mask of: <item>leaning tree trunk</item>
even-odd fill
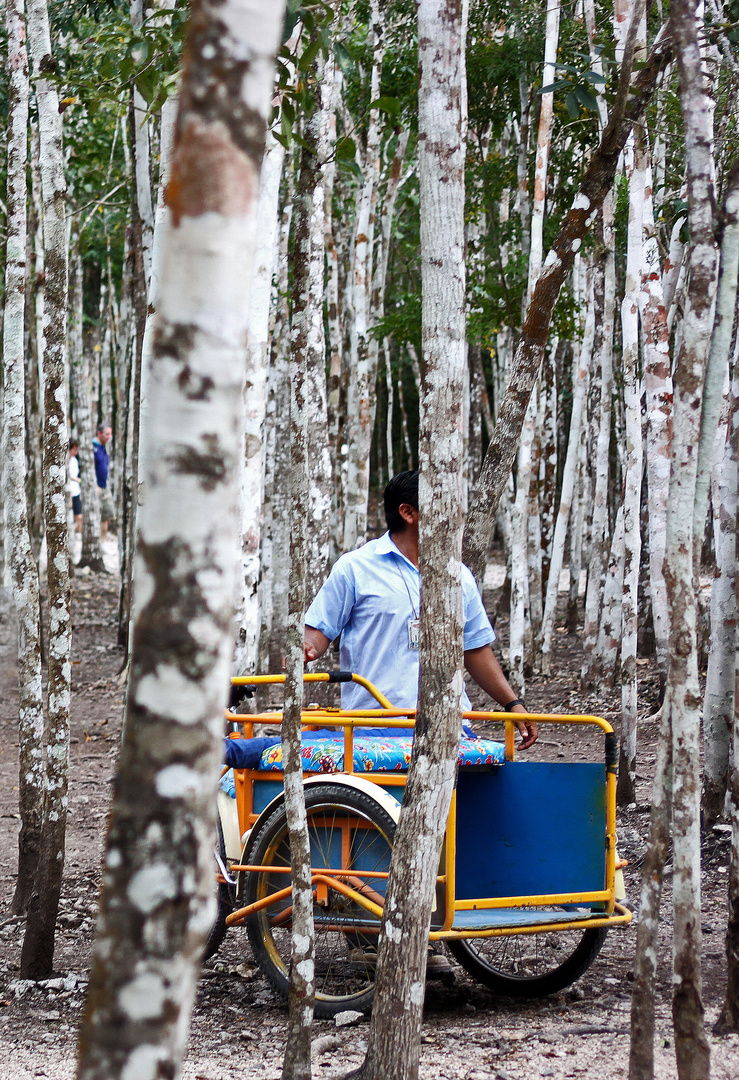
[[[65,187],[61,116],[55,84],[46,77],[53,65],[46,0],[28,0],[28,35],[34,75],[39,122],[45,268],[44,321],[43,325],[44,421],[43,469],[44,477],[44,518],[47,547],[47,584],[49,615],[47,736],[44,817],[38,865],[30,901],[20,964],[22,978],[43,978],[52,974],[55,927],[63,874],[67,803],[71,674],[70,657],[71,635],[68,534],[66,510],[66,472],[68,447],[66,377],[67,298],[67,243],[65,223]]]
[[[676,47],[685,138],[691,254],[691,287],[686,296],[682,340],[675,376],[675,399],[666,556],[666,572],[670,618],[668,686],[673,734],[674,793],[673,798],[673,899],[674,919],[673,974],[673,1018],[679,1080],[703,1080],[710,1075],[710,1053],[704,1030],[701,986],[700,853],[700,762],[699,757],[700,701],[696,640],[696,598],[694,584],[694,511],[702,394],[713,319],[718,263],[714,227],[714,198],[712,174],[712,132],[708,124],[707,91],[701,67],[700,40],[703,31],[695,0],[673,0],[669,19]]]
[[[149,429],[144,445],[148,480],[157,497],[145,501],[138,519],[135,615],[126,721],[107,840],[103,892],[85,1017],[81,1035],[78,1077],[88,1080],[179,1075],[204,939],[213,914],[212,839],[217,770],[232,647],[230,627],[238,560],[238,470],[244,373],[243,354],[251,274],[255,205],[283,7],[251,0],[195,0],[185,47],[184,73],[168,196],[172,222],[165,234],[161,288],[150,375]]]
[[[643,0],[637,0],[631,18],[615,102],[598,150],[593,155],[582,182],[544,264],[529,304],[503,402],[498,414],[495,431],[487,452],[465,528],[464,558],[478,581],[482,580],[496,510],[514,459],[518,440],[528,402],[542,359],[554,305],[586,233],[613,182],[619,157],[634,122],[639,119],[652,95],[659,76],[672,52],[667,36],[661,36],[631,85],[631,75],[635,40],[643,9]]]
[[[464,446],[462,426],[462,395],[465,365],[464,330],[464,150],[461,138],[460,88],[463,60],[459,4],[453,0],[421,0],[419,7],[419,164],[422,278],[422,327],[425,371],[420,422],[420,482],[421,670],[418,718],[413,753],[394,850],[381,934],[376,994],[367,1057],[358,1076],[380,1080],[412,1080],[417,1077],[428,928],[443,834],[454,784],[456,751],[460,732],[460,698],[462,690],[463,630],[460,583]]]
[[[25,384],[24,333],[27,223],[27,181],[26,177],[29,99],[29,82],[23,0],[8,0],[4,14],[8,43],[9,101],[7,174],[6,185],[7,227],[3,329],[3,421],[2,440],[4,529],[8,545],[7,557],[18,624],[19,748],[19,808],[20,820],[18,870],[11,910],[15,915],[26,911],[37,866],[41,833],[44,789],[43,750],[44,717],[43,710],[39,579],[29,534],[25,484],[26,475]]]

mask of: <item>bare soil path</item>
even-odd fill
[[[84,999],[88,958],[93,935],[105,822],[123,712],[123,690],[118,677],[122,654],[115,644],[116,577],[79,579],[74,582],[74,683],[70,813],[65,877],[55,959],[57,977],[41,986],[18,981],[18,963],[23,926],[6,915],[13,891],[17,852],[17,692],[13,632],[7,620],[0,626],[0,1069],[1,1080],[28,1080],[37,1076],[65,1080],[74,1077],[77,1033]],[[617,1079],[627,1075],[630,992],[635,930],[611,931],[600,955],[588,972],[570,989],[533,1003],[497,998],[458,969],[453,986],[428,983],[421,1066],[423,1080],[511,1080],[531,1077]],[[219,954],[205,966],[196,1001],[184,1077],[188,1080],[278,1080],[285,1033],[285,1011],[252,964],[243,932],[232,930]],[[724,937],[729,843],[719,830],[705,838],[703,867],[704,993],[708,1025],[717,1017],[725,987]],[[531,678],[526,699],[536,711],[597,713],[618,724],[620,693],[607,687],[585,699],[578,693],[579,638],[559,631],[554,676]],[[656,727],[647,717],[656,700],[656,684],[649,661],[641,663],[643,715],[640,731],[638,803],[619,815],[620,853],[631,860],[626,875],[628,896],[635,905],[639,895],[639,866],[647,830]],[[314,1073],[330,1080],[360,1063],[366,1042],[367,1022],[339,1029],[332,1020],[315,1022]],[[667,867],[661,943],[656,1071],[658,1080],[677,1078],[670,1018],[670,871]],[[575,726],[545,732],[534,752],[536,759],[599,760],[600,746]],[[713,1078],[735,1080],[739,1075],[739,1037],[711,1038]],[[497,626],[504,641],[506,625]]]

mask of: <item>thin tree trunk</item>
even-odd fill
[[[739,428],[739,382],[735,374],[719,483],[719,511],[714,529],[717,567],[711,594],[711,644],[708,667],[703,718],[704,772],[703,808],[705,824],[713,824],[722,814],[728,776],[730,739],[734,716],[734,679],[737,611],[735,585],[737,484],[737,432]],[[739,267],[739,162],[738,158],[727,177],[723,219],[724,231],[721,248],[721,260],[715,321],[706,377],[707,389],[703,397],[698,469],[699,478],[708,473],[705,460],[709,452],[709,434],[717,429],[716,415],[728,365],[732,333],[734,328]],[[705,484],[698,479],[693,530],[697,540],[698,508],[705,500]]]
[[[594,265],[594,300],[596,312],[596,324],[594,342],[594,369],[600,371],[598,431],[594,464],[595,480],[591,526],[591,543],[582,637],[583,645],[583,666],[581,674],[581,684],[586,691],[593,688],[596,679],[598,635],[608,556],[608,492],[612,407],[613,365],[613,337],[615,306],[615,266],[614,195],[612,191],[604,200],[600,225],[602,246]]]
[[[578,474],[580,438],[592,352],[594,331],[594,306],[591,281],[588,291],[586,322],[584,339],[579,349],[573,381],[573,400],[566,458],[563,470],[562,490],[554,533],[551,558],[542,624],[541,664],[543,674],[549,674],[551,667],[552,642],[558,595],[559,578],[562,569],[565,543]]]
[[[222,716],[232,651],[230,624],[238,561],[238,468],[244,372],[243,353],[251,276],[255,205],[283,8],[250,0],[201,0],[193,5],[185,49],[184,73],[168,197],[172,220],[165,237],[161,292],[152,360],[149,433],[145,441],[147,477],[158,496],[143,503],[138,523],[136,612],[126,721],[107,841],[104,889],[93,956],[88,1003],[80,1041],[79,1080],[179,1076],[203,944],[212,915],[212,823]]]
[[[642,131],[637,127],[631,154],[631,167],[625,170],[629,180],[629,214],[625,292],[621,308],[623,385],[626,456],[623,502],[624,508],[624,566],[622,600],[621,677],[621,732],[617,796],[620,806],[635,802],[637,736],[637,671],[636,664],[638,620],[638,590],[641,549],[641,481],[643,468],[641,408],[641,389],[638,371],[639,349],[639,294],[641,285],[643,208],[645,180],[645,157]],[[646,27],[642,22],[639,45],[645,47]]]
[[[531,215],[531,235],[527,295],[527,302],[531,299],[541,268],[543,256],[543,230],[546,196],[548,165],[554,114],[554,93],[550,91],[541,95],[534,179],[534,194]],[[542,86],[551,85],[555,80],[561,5],[560,0],[547,0],[544,64],[542,74]]]
[[[364,542],[367,526],[370,451],[372,435],[376,370],[372,369],[369,337],[372,326],[372,313],[369,306],[372,291],[374,238],[374,213],[380,169],[379,153],[381,126],[379,109],[375,106],[369,110],[366,152],[364,156],[364,183],[359,195],[352,280],[354,318],[351,325],[351,357],[353,372],[348,385],[346,442],[348,449],[343,546],[345,550],[351,550]],[[384,45],[384,0],[372,0],[369,23],[369,46],[373,60],[371,79],[370,100],[374,103],[379,97]]]
[[[133,85],[132,92],[132,138],[134,165],[135,199],[141,224],[141,245],[145,292],[148,297],[152,272],[155,220],[152,198],[148,107],[139,90]],[[144,10],[144,0],[131,0],[130,5],[131,24],[134,29],[140,28],[143,22]]]
[[[707,1080],[710,1074],[710,1053],[704,1030],[701,986],[700,787],[699,735],[700,725],[700,695],[696,642],[696,599],[694,585],[694,510],[696,490],[697,454],[701,422],[700,406],[713,321],[718,265],[714,226],[714,199],[712,173],[712,134],[708,122],[707,86],[701,69],[700,39],[703,31],[695,0],[672,0],[670,24],[676,48],[685,139],[691,245],[691,287],[686,297],[682,343],[675,376],[675,397],[666,556],[665,562],[670,616],[669,696],[673,737],[674,794],[673,799],[673,899],[674,921],[673,975],[673,1018],[679,1080]]]
[[[669,847],[672,786],[672,738],[669,703],[665,701],[662,708],[659,731],[656,747],[656,758],[647,849],[643,866],[637,935],[634,981],[632,990],[629,1080],[654,1080],[655,997],[659,917],[664,867]]]
[[[428,930],[441,845],[454,782],[456,750],[459,738],[462,653],[461,556],[463,467],[462,394],[465,364],[464,327],[464,151],[461,137],[460,88],[464,38],[457,4],[451,0],[421,0],[419,7],[419,164],[422,276],[422,317],[425,376],[421,412],[420,476],[421,670],[418,718],[412,758],[394,850],[381,934],[376,993],[367,1057],[358,1075],[367,1080],[413,1080],[417,1077]]]
[[[248,674],[256,671],[259,630],[259,578],[264,479],[264,439],[269,359],[269,321],[276,248],[279,239],[278,228],[279,192],[285,148],[268,132],[261,173],[256,233],[258,245],[255,260],[255,271],[250,294],[250,309],[247,336],[244,424],[244,452],[240,495],[241,517],[241,579],[236,610],[234,664],[235,674]]]
[[[39,578],[29,535],[25,484],[26,462],[24,338],[27,220],[27,136],[29,105],[29,80],[23,0],[8,0],[4,13],[8,44],[9,99],[6,194],[7,224],[3,326],[3,418],[2,440],[4,529],[8,544],[7,557],[18,624],[19,752],[19,801],[18,874],[10,911],[15,915],[26,912],[38,861],[42,822],[44,781],[43,754],[44,715],[43,710]]]
[[[608,566],[603,594],[603,601],[596,654],[602,678],[611,686],[615,685],[618,669],[619,648],[621,639],[622,607],[621,601],[623,584],[624,560],[624,533],[623,524],[624,510],[622,501],[618,509],[610,549]]]
[[[65,194],[62,123],[56,86],[44,76],[53,65],[46,0],[28,0],[28,33],[39,120],[45,271],[43,364],[45,410],[43,460],[49,630],[47,689],[48,693],[44,817],[38,865],[30,901],[20,964],[22,978],[44,978],[52,974],[55,929],[63,872],[67,806],[71,672],[70,660],[71,632],[68,537],[65,493],[68,444],[66,378],[67,301],[67,243],[64,206]]]
[[[313,247],[317,225],[323,237],[323,192],[320,180],[320,163],[316,156],[321,109],[317,106],[306,130],[294,206],[295,214],[290,379],[290,408],[289,547],[290,557],[286,644],[286,674],[282,737],[285,783],[285,801],[290,843],[292,896],[292,931],[288,1030],[282,1074],[284,1080],[311,1080],[310,1040],[315,990],[313,904],[309,839],[304,795],[300,721],[303,702],[304,622],[308,552],[307,521],[309,514],[309,425],[311,386],[309,375],[310,354],[317,344],[313,330],[316,298],[322,310],[323,289],[317,297],[313,287]],[[317,74],[315,66],[310,74],[314,80]]]
[[[100,510],[92,441],[95,430],[92,421],[88,384],[88,368],[84,345],[82,321],[83,317],[83,272],[79,246],[79,238],[74,227],[70,249],[69,293],[70,297],[70,325],[69,338],[71,354],[69,358],[71,382],[79,447],[80,479],[83,513],[82,548],[79,567],[88,567],[95,573],[105,573],[100,534]]]
[[[714,1027],[715,1034],[739,1033],[739,766],[739,723],[735,720],[739,712],[739,654],[737,654],[737,665],[735,669],[735,713],[732,744],[733,767],[730,775],[728,789],[729,815],[732,827],[728,893],[728,918],[726,934],[727,975],[726,993],[720,1014]],[[735,575],[736,603],[739,609],[739,575]]]

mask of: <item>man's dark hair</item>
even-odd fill
[[[97,425],[96,430],[96,435],[106,430],[110,425],[104,422]]]
[[[406,522],[399,513],[399,506],[407,503],[418,511],[418,495],[419,475],[417,471],[404,471],[394,476],[387,485],[384,492],[384,507],[387,526],[390,533],[399,533],[405,530]]]

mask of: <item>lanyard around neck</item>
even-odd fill
[[[414,619],[418,619],[418,615],[415,604],[412,597],[410,589],[401,565],[400,561],[395,560],[395,564],[398,571],[405,586],[412,609]]]

